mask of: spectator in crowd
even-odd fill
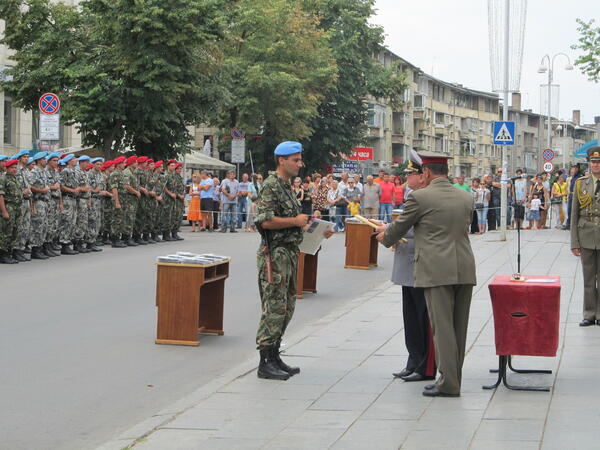
[[[345,196],[347,192],[347,187],[342,189],[342,181],[337,186],[336,192],[336,196],[334,204],[335,206],[335,219],[336,223],[337,231],[341,232],[345,231],[345,221],[347,217],[348,213],[348,209],[349,201]]]
[[[301,202],[303,198],[302,181],[300,177],[295,177],[292,182],[292,190],[294,193],[298,201]]]
[[[229,226],[231,233],[235,233],[236,215],[236,211],[238,200],[239,183],[235,178],[235,171],[231,170],[227,172],[227,177],[222,181],[220,189],[221,193],[221,232],[224,234]]]
[[[498,217],[500,213],[500,189],[496,188],[494,184],[494,178],[490,173],[484,177],[484,183],[486,187],[490,193],[490,198],[487,217],[488,227],[488,231],[496,230],[497,226],[499,223]]]
[[[379,200],[381,193],[381,189],[380,185],[375,183],[372,175],[368,175],[366,184],[363,187],[363,203],[364,215],[368,218],[379,218]]]
[[[311,190],[310,186],[311,180],[309,176],[303,180],[301,189],[302,189],[301,209],[302,213],[307,215],[312,216],[312,201]]]
[[[456,183],[453,183],[453,186],[460,189],[465,190],[465,191],[470,193],[472,192],[470,186],[466,184],[465,183],[465,178],[462,176],[458,176],[460,177],[456,177]]]
[[[394,191],[394,184],[390,180],[390,175],[385,172],[383,182],[379,184],[381,188],[381,192],[379,202],[379,219],[389,224],[392,220],[392,206],[395,202]]]
[[[386,173],[385,170],[379,170],[378,175],[378,177],[374,179],[374,183],[379,184],[383,183],[384,182],[384,178]]]
[[[540,210],[546,207],[542,204],[541,197],[542,194],[538,191],[532,193],[532,198],[529,205],[530,211],[530,215],[529,219],[530,223],[530,229],[538,229],[543,228],[540,221],[541,217]]]
[[[200,200],[202,223],[201,231],[208,230],[208,232],[213,232],[213,211],[214,181],[206,170],[202,170],[200,174],[201,181],[200,182]]]
[[[353,216],[360,213],[361,192],[356,186],[354,179],[349,179],[348,186],[345,190],[343,196],[348,202],[348,215]]]
[[[328,190],[327,199],[329,207],[329,213],[330,221],[332,221],[336,224],[334,228],[336,231],[340,231],[336,217],[336,201],[338,197],[338,185],[337,181],[333,180],[330,184]]]
[[[393,207],[395,208],[399,208],[403,203],[404,199],[404,186],[402,178],[399,175],[394,177],[394,199],[395,199]]]
[[[481,181],[478,177],[473,180],[473,193],[475,208],[477,212],[478,220],[478,226],[479,230],[477,234],[484,234],[486,231],[486,227],[488,211],[491,194],[485,183],[481,183]]]
[[[313,211],[319,211],[322,219],[327,221],[330,219],[329,216],[328,191],[327,180],[324,178],[319,178],[319,183],[314,192],[312,196],[313,204]]]
[[[513,181],[512,189],[513,201],[513,206],[515,217],[515,223],[518,228],[522,228],[523,226],[524,209],[528,199],[527,196],[527,181],[523,175],[522,169],[516,169],[516,176]]]
[[[341,179],[338,184],[338,189],[341,191],[345,190],[348,186],[348,183],[349,177],[348,173],[341,173]]]
[[[221,209],[221,198],[220,181],[217,177],[213,177],[213,216],[212,220],[213,226],[213,230],[217,230],[219,227],[219,213]]]
[[[551,195],[551,199],[552,211],[551,216],[554,216],[555,228],[557,229],[561,229],[566,220],[566,214],[563,208],[566,208],[567,184],[561,172],[552,186]]]
[[[263,177],[259,174],[253,174],[252,178],[252,182],[250,182],[248,190],[248,195],[247,199],[248,201],[247,208],[248,212],[248,216],[246,224],[246,231],[252,232],[256,232],[255,220],[257,212],[257,204],[258,196],[261,190],[262,186]]]
[[[242,223],[247,221],[247,201],[249,182],[249,175],[246,173],[242,173],[242,181],[238,183],[237,214],[237,228],[242,229]]]
[[[189,188],[188,194],[191,198],[188,209],[188,214],[187,219],[191,222],[192,232],[196,232],[196,227],[200,228],[201,212],[200,189],[200,174],[192,174],[192,182]]]
[[[355,174],[353,177],[355,182],[355,186],[360,190],[361,194],[363,194],[363,183],[360,182],[361,178],[360,174]]]
[[[543,183],[543,179],[541,174],[538,174],[535,178],[531,189],[529,199],[534,199],[533,194],[538,194],[538,198],[540,201],[540,207],[538,210],[540,214],[540,218],[536,220],[536,226],[544,229],[546,221],[547,213],[547,206],[549,202],[549,193],[546,189]],[[532,227],[531,223],[529,227],[530,228]]]
[[[478,214],[476,209],[474,207],[473,211],[470,228],[470,234],[479,234]],[[475,204],[474,194],[479,185],[480,181],[479,178],[473,178],[471,181],[470,192],[473,197],[473,203]]]

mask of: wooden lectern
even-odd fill
[[[359,222],[346,221],[346,230],[345,243],[346,249],[345,268],[364,269],[369,269],[377,266],[378,247],[378,243],[375,230],[369,225]]]
[[[296,282],[297,290],[296,298],[303,298],[303,292],[309,292],[316,293],[317,291],[316,286],[317,280],[318,252],[314,255],[307,254],[299,252],[297,276]]]
[[[165,344],[199,346],[198,333],[205,333],[223,335],[223,320],[224,288],[225,280],[229,274],[229,260],[207,265],[163,263],[157,262],[157,275],[156,304],[158,308],[157,333],[156,344]]]

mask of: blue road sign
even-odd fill
[[[332,167],[333,172],[336,173],[347,172],[354,173],[358,172],[359,168],[359,162],[357,161],[349,161],[345,160],[338,164],[333,164]]]
[[[515,139],[515,122],[511,121],[494,121],[494,129],[493,133],[495,145],[514,145]]]

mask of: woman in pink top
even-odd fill
[[[394,208],[397,208],[403,204],[404,192],[404,185],[401,176],[395,176],[394,179]]]
[[[392,220],[392,206],[395,202],[395,194],[394,192],[395,188],[394,183],[390,182],[390,178],[389,174],[385,174],[383,178],[383,182],[379,184],[381,189],[380,200],[380,211],[379,209],[380,220],[381,220],[389,224]]]

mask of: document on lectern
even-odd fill
[[[319,249],[324,238],[324,232],[335,225],[331,222],[318,219],[314,219],[309,223],[309,227],[303,232],[303,240],[299,247],[300,252],[314,256]]]

